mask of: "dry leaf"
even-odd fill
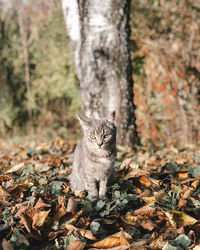
[[[9,193],[6,191],[0,186],[0,199],[1,201],[5,201],[6,197],[12,196],[9,194],[11,193]]]
[[[135,226],[137,222],[138,219],[137,216],[133,215],[129,213],[128,213],[124,216],[123,220],[124,222],[130,225]]]
[[[37,211],[33,217],[32,220],[33,218],[32,228],[36,230],[38,229],[35,227],[42,227],[44,223],[46,218],[47,218],[48,215],[51,210],[46,210],[48,211]]]
[[[35,209],[39,211],[40,210],[44,209],[45,208],[50,208],[51,206],[51,205],[44,203],[42,199],[40,198],[39,198],[34,207]]]
[[[8,170],[4,173],[16,173],[21,172],[21,171],[24,166],[24,162],[23,162],[21,163],[20,163],[12,167]]]
[[[139,215],[148,215],[153,213],[157,210],[156,209],[148,205],[146,205],[136,210],[134,210],[134,214]]]
[[[119,171],[121,171],[125,169],[128,169],[129,166],[132,161],[132,158],[128,158],[124,159],[124,160],[121,164],[119,168]]]
[[[13,244],[12,244],[9,242],[4,238],[3,239],[1,244],[2,246],[2,250],[13,250],[14,248]]]
[[[183,172],[178,172],[177,175],[177,177],[181,180],[188,178],[188,173],[189,175],[188,171],[181,171]]]
[[[138,176],[143,176],[144,174],[144,176],[148,174],[150,171],[149,170],[137,169],[135,170],[130,172],[126,175],[124,179],[127,180],[131,178],[140,177]]]
[[[83,250],[86,244],[85,242],[79,240],[75,240],[71,242],[67,248],[67,250]]]
[[[149,231],[152,231],[156,226],[156,224],[151,221],[153,220],[148,219],[150,220],[142,220],[141,226],[145,229]]]
[[[197,220],[194,218],[182,212],[178,211],[168,211],[165,213],[167,217],[168,217],[170,222],[173,227],[177,225],[178,226],[190,226],[195,224],[198,220]]]
[[[145,176],[140,176],[139,179],[138,179],[141,184],[146,187],[150,187],[151,185],[151,181],[149,180],[150,179]]]
[[[147,203],[152,205],[157,202],[156,197],[154,196],[150,196],[152,197],[142,197],[143,200]]]
[[[186,205],[187,202],[188,201],[182,198],[180,198],[178,205],[179,209],[180,208]]]
[[[74,199],[70,198],[69,198],[67,206],[67,212],[69,212],[73,214],[75,214],[75,213],[77,209],[77,203]]]
[[[127,246],[129,249],[130,245],[126,239],[125,238],[113,237],[110,237],[106,238],[102,240],[92,244],[90,245],[97,248],[112,248],[118,246]]]
[[[65,224],[65,228],[70,232],[75,231],[79,233],[82,237],[92,240],[96,240],[96,236],[95,238],[91,231],[83,229],[78,228],[70,224],[66,223]]]
[[[191,186],[193,189],[194,190],[196,190],[199,184],[199,179],[195,179],[197,180],[192,181]]]

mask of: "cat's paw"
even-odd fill
[[[108,197],[105,195],[101,195],[100,194],[99,199],[105,201],[109,201]]]

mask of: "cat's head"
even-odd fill
[[[114,121],[115,117],[115,113],[114,112],[106,119],[96,119],[90,118],[82,114],[78,114],[78,118],[84,132],[84,138],[86,141],[88,146],[92,147],[93,149],[100,150],[108,149],[112,146],[115,146],[116,142],[116,132],[117,130]]]

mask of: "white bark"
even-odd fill
[[[71,40],[77,69],[78,78],[80,83],[82,102],[82,108],[86,115],[93,117],[104,117],[114,110],[116,113],[116,121],[118,129],[118,133],[117,137],[118,143],[131,145],[139,143],[135,127],[135,121],[133,99],[133,84],[131,76],[131,66],[128,39],[129,25],[128,26],[129,10],[129,0],[62,0],[63,11],[69,36]]]

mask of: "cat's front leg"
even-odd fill
[[[107,193],[107,179],[104,179],[100,181],[99,186],[99,198],[105,200],[107,200],[106,191]]]
[[[94,180],[88,179],[87,182],[87,187],[86,188],[88,192],[88,194],[94,197],[98,197],[98,193],[97,184],[96,180]]]

